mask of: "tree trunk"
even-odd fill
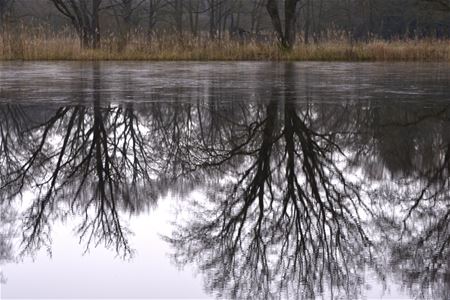
[[[286,1],[285,6],[285,38],[286,48],[287,48],[291,49],[295,42],[295,37],[296,33],[295,29],[296,17],[296,8],[298,0],[289,0],[291,1]]]
[[[101,39],[100,30],[99,10],[100,8],[101,0],[93,0],[92,3],[92,23],[91,28],[92,48],[97,50],[100,46]]]
[[[276,34],[282,48],[286,50],[291,50],[295,42],[295,38],[296,8],[299,0],[285,0],[284,3],[285,10],[284,13],[284,29],[283,27],[279,11],[278,4],[276,0],[267,0],[266,8],[268,12],[270,17]]]
[[[209,29],[211,39],[216,37],[216,30],[215,26],[216,20],[216,9],[215,5],[216,5],[214,0],[210,0],[209,3],[210,16],[209,17]]]
[[[128,44],[130,32],[132,27],[132,22],[133,6],[132,8],[133,0],[121,0],[120,12],[117,12],[117,8],[113,8],[114,15],[118,26],[119,26],[119,32],[118,49],[120,52],[124,50]]]
[[[101,0],[79,1],[67,0],[50,0],[54,5],[57,10],[70,20],[80,39],[81,48],[100,48],[100,24],[99,15]]]
[[[304,40],[305,44],[309,44],[310,38],[310,28],[311,22],[310,17],[311,19],[311,12],[310,14],[311,9],[310,8],[311,4],[310,0],[307,0],[305,15],[305,23],[304,36]]]
[[[155,19],[155,12],[156,8],[155,4],[153,0],[151,0],[149,1],[148,14],[148,32],[149,36],[153,33],[156,22]]]
[[[2,33],[3,35],[4,31],[4,23],[5,25],[4,19],[4,15],[3,11],[0,11],[0,33]]]
[[[0,33],[4,33],[7,21],[8,15],[8,14],[10,11],[13,4],[13,1],[11,0],[0,0]]]
[[[189,8],[189,21],[191,33],[193,36],[197,36],[198,31],[198,27],[199,13],[198,14],[199,7],[199,3],[197,0],[194,5],[192,1],[194,1],[193,0],[189,0],[189,4],[188,2]]]
[[[80,29],[80,34],[79,32],[81,48],[85,49],[87,48],[91,48],[91,44],[90,31],[88,28],[84,27]]]

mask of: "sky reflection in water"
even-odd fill
[[[2,285],[2,296],[79,297],[206,297],[311,298],[319,295],[349,298],[378,296],[448,299],[450,295],[450,209],[448,181],[450,162],[450,130],[449,67],[430,64],[319,64],[231,63],[203,64],[181,63],[157,64],[80,63],[26,64],[0,64],[0,186],[1,224],[0,258],[8,283]],[[49,274],[36,275],[58,283],[53,292],[38,284],[27,292],[15,290],[19,286],[32,285],[33,270],[51,269],[52,260],[43,254],[47,250],[70,276],[64,278]],[[34,265],[29,262],[29,256],[37,256]],[[179,273],[175,267],[188,267]],[[193,272],[202,275],[192,279]]]

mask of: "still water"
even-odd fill
[[[360,63],[73,63],[14,63],[0,63],[0,238],[1,298],[240,298],[327,299],[450,299],[450,64]]]

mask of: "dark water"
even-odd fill
[[[0,63],[0,260],[2,279],[1,298],[289,298],[450,299],[450,65],[427,64],[271,63],[113,63]]]

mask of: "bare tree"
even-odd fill
[[[148,0],[148,4],[144,6],[144,11],[146,11],[146,15],[148,32],[149,34],[153,33],[156,28],[157,23],[158,19],[157,17],[162,9],[169,4],[164,0]]]
[[[187,12],[189,15],[189,21],[190,29],[191,33],[195,36],[198,34],[199,26],[199,21],[201,0],[188,0],[187,5]]]
[[[6,18],[14,2],[14,0],[0,0],[0,32],[3,32],[5,24],[6,24]]]
[[[438,9],[446,11],[450,11],[450,1],[446,0],[421,0],[419,1],[425,4],[429,4],[434,6]]]
[[[80,39],[81,45],[84,48],[96,48],[100,47],[101,34],[100,31],[100,5],[102,4],[102,0],[49,0],[52,2],[59,12],[69,19],[76,31]]]
[[[264,2],[266,1],[262,0],[252,0],[252,6],[250,14],[251,16],[251,27],[250,31],[255,34],[258,34],[260,29],[262,16],[263,12]]]
[[[113,11],[116,22],[119,28],[119,43],[118,47],[121,52],[124,49],[128,43],[131,30],[136,23],[135,19],[133,18],[136,11],[141,8],[144,4],[145,0],[111,0],[111,7]]]
[[[272,21],[273,27],[275,31],[280,42],[281,47],[285,49],[290,49],[293,47],[295,40],[295,35],[296,11],[299,0],[286,0],[282,1],[283,6],[284,10],[284,18],[282,18],[280,12],[279,1],[275,0],[267,0],[266,7],[270,17]],[[284,21],[284,26],[283,23],[283,19]]]

